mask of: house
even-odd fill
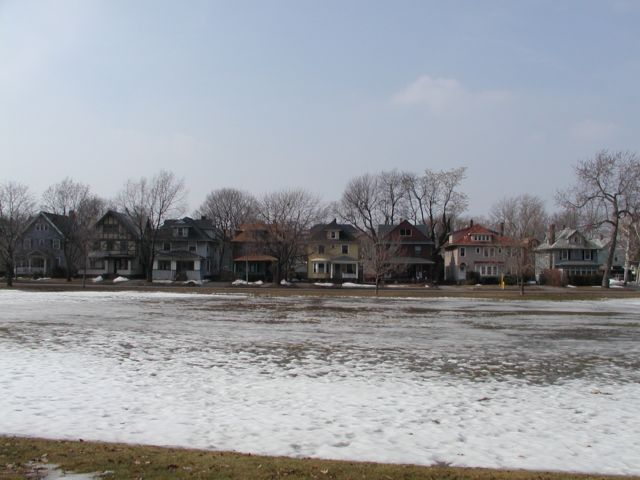
[[[114,210],[109,210],[96,222],[93,233],[94,239],[92,248],[89,254],[89,263],[86,271],[88,275],[136,276],[144,274],[140,240],[139,234],[135,226],[127,216]]]
[[[194,280],[201,281],[206,278],[210,278],[217,273],[219,249],[219,244],[213,223],[205,217],[195,220],[189,217],[179,219],[166,220],[157,233],[155,258],[153,264],[152,280]]]
[[[392,254],[389,261],[397,267],[387,276],[386,280],[419,282],[433,279],[435,261],[433,261],[434,242],[428,238],[428,233],[426,225],[413,225],[406,220],[402,220],[398,225],[379,225],[378,230],[378,236],[390,247]]]
[[[330,224],[318,224],[311,228],[307,242],[307,277],[313,281],[325,281],[329,280],[346,281],[356,281],[362,276],[359,261],[359,249],[358,232],[354,227],[344,224],[340,224],[334,219]]]
[[[468,272],[476,272],[480,279],[497,279],[503,274],[510,271],[508,261],[511,249],[518,244],[514,239],[504,236],[503,232],[497,232],[479,224],[474,225],[472,220],[469,227],[450,233],[448,241],[442,246],[445,267],[444,276],[444,281],[462,282],[466,280]]]
[[[16,275],[34,275],[51,276],[64,274],[67,268],[64,250],[65,232],[69,231],[70,217],[41,211],[29,221],[22,235],[22,241],[16,255]],[[70,268],[75,269],[74,264]]]
[[[602,263],[600,250],[604,247],[599,243],[592,240],[576,229],[565,228],[556,233],[555,225],[551,225],[544,241],[535,250],[535,274],[538,281],[543,271],[557,269],[568,275],[591,275],[598,274]]]
[[[271,282],[274,278],[275,271],[277,267],[278,258],[267,253],[267,243],[272,232],[268,225],[261,223],[247,223],[239,226],[231,240],[233,260],[233,270],[234,274],[237,278],[249,281],[255,281],[259,280]]]

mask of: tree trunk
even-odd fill
[[[602,283],[602,288],[610,288],[610,281],[609,283],[611,269],[614,257],[617,240],[619,221],[617,209],[614,213],[615,217],[613,231],[611,235],[611,239],[609,245],[609,249],[604,268]]]
[[[524,296],[525,292],[524,277],[522,274],[520,277],[520,295],[523,296]]]

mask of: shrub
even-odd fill
[[[480,283],[480,275],[478,272],[472,271],[467,271],[466,276],[466,284],[469,285],[475,285],[479,283]]]
[[[570,285],[581,286],[588,286],[601,285],[602,280],[602,276],[599,274],[592,274],[588,275],[569,275],[568,280]]]
[[[567,281],[566,277],[563,272],[557,269],[547,269],[543,270],[540,276],[540,285],[558,286],[567,286]]]

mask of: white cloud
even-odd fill
[[[470,107],[489,106],[503,103],[509,99],[511,95],[509,92],[498,90],[489,90],[473,92],[463,86],[458,80],[452,78],[432,77],[426,73],[392,96],[392,102],[397,105],[423,106],[434,113],[442,113],[448,111],[456,111]]]

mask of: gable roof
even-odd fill
[[[346,224],[339,224],[335,218],[333,221],[327,224],[318,224],[311,227],[309,234],[309,240],[312,241],[340,240],[345,241],[356,241],[358,232],[353,226]],[[339,231],[339,239],[329,239],[325,233],[329,231]]]
[[[410,228],[420,233],[416,238],[411,238],[401,237],[400,240],[408,243],[417,241],[435,243],[428,238],[428,230],[426,225],[412,224],[407,220],[403,220],[396,225],[378,225],[378,233],[380,237],[389,237],[393,232],[398,231],[402,228]]]
[[[535,250],[538,251],[543,251],[559,249],[598,249],[602,248],[599,242],[589,239],[577,229],[566,228],[559,231],[556,235],[554,243],[550,243],[547,235],[544,242],[539,245]],[[576,244],[569,241],[575,235],[579,235],[584,241],[584,243]]]
[[[165,221],[158,231],[158,240],[166,240],[175,239],[184,240],[215,241],[216,239],[206,231],[209,230],[215,230],[212,220],[204,219],[195,220],[189,217],[185,217],[181,219],[169,219]],[[175,237],[173,234],[173,228],[188,227],[189,229],[187,237]]]
[[[102,223],[107,216],[112,216],[122,225],[127,229],[127,231],[135,237],[139,237],[139,233],[137,228],[129,216],[119,212],[115,210],[108,210],[96,223],[96,225]]]
[[[61,237],[65,236],[63,232],[68,229],[71,223],[70,218],[64,215],[61,215],[48,212],[41,211],[31,219],[23,231],[25,233],[32,228],[33,224],[40,218],[44,219]]]

